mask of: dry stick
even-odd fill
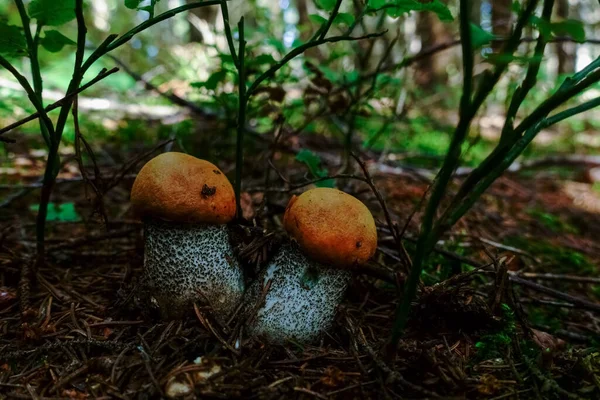
[[[411,260],[404,246],[396,228],[392,220],[385,201],[376,186],[375,186],[366,166],[359,158],[358,156],[351,152],[351,155],[356,161],[362,170],[365,177],[365,181],[369,186],[375,195],[383,210],[389,230],[390,230],[395,240],[397,246],[400,251],[399,253],[403,259],[403,263],[408,271],[411,267]]]
[[[136,166],[140,161],[145,159],[154,153],[175,140],[176,139],[169,139],[160,143],[152,149],[146,152],[135,158],[127,164],[119,171],[115,173],[110,181],[106,186],[104,192],[105,194],[110,190],[119,184],[122,179],[126,176],[128,172]]]
[[[77,247],[98,241],[109,240],[114,238],[127,237],[134,233],[138,231],[135,227],[132,229],[127,229],[115,231],[112,231],[97,235],[87,237],[72,239],[63,243],[48,247],[47,251],[50,252],[64,249]]]
[[[196,315],[198,319],[201,323],[208,331],[212,333],[215,338],[226,348],[239,357],[240,352],[235,349],[228,343],[222,337],[213,327],[208,320],[208,319],[203,316],[196,303],[194,303],[193,306]]]
[[[583,309],[600,313],[600,304],[596,303],[577,297],[572,296],[554,289],[549,288],[519,277],[515,272],[509,272],[509,279],[514,282],[550,296],[567,301]]]
[[[509,271],[509,279],[513,282],[527,287],[538,292],[543,293],[552,297],[567,301],[580,308],[596,312],[600,312],[600,304],[594,303],[587,300],[572,296],[567,294],[530,281],[522,278],[517,273]],[[453,253],[454,252],[435,247],[433,251],[446,257],[468,264],[476,268],[480,268],[484,267],[482,264],[463,256]],[[385,280],[385,275],[381,277]]]
[[[103,182],[96,158],[95,154],[89,144],[82,135],[79,123],[78,102],[78,97],[76,96],[73,101],[72,108],[73,121],[75,133],[75,150],[76,154],[75,158],[78,164],[81,175],[86,184],[92,188],[96,195],[95,203],[93,206],[94,210],[98,212],[101,215],[105,225],[108,225],[108,217],[105,210],[103,199],[103,194],[98,185],[102,186]],[[94,181],[90,180],[84,165],[81,147],[82,142],[91,160],[94,168],[94,173],[95,177]],[[87,195],[87,187],[85,188],[86,198],[90,200]]]
[[[96,83],[112,74],[117,72],[120,69],[116,67],[110,70],[103,69],[98,75],[86,84],[82,86],[78,89],[72,93],[66,94],[63,98],[48,106],[43,109],[47,112],[51,111],[62,106],[64,102],[69,100],[80,93],[92,86]],[[39,118],[39,114],[40,113],[36,112],[27,117],[16,122],[1,129],[0,130],[0,135],[1,135],[11,130],[35,119]]]
[[[44,184],[39,180],[33,183],[15,184],[0,184],[0,190],[19,189],[24,191],[28,191],[41,188]],[[57,179],[55,183],[57,185],[61,184],[74,183],[78,183],[86,181],[83,177],[75,177],[73,178],[67,178]],[[134,173],[127,174],[122,178],[131,179],[135,179],[138,175]],[[21,198],[24,194],[17,192],[16,194]],[[0,208],[4,206],[4,202],[0,203]],[[91,177],[89,178],[92,182],[96,179]]]
[[[527,272],[523,273],[519,273],[518,276],[527,278],[543,280],[557,280],[574,282],[589,283],[600,284],[600,278],[592,277],[587,277],[571,275],[567,275],[547,273],[534,273]]]

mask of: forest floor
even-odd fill
[[[100,163],[102,201],[108,224],[102,222],[94,190],[83,182],[72,153],[63,155],[63,167],[54,192],[47,230],[47,257],[21,299],[16,295],[22,269],[32,267],[35,259],[35,206],[39,198],[38,180],[42,173],[44,153],[15,150],[4,173],[0,205],[0,398],[154,398],[176,394],[212,398],[319,398],[452,398],[529,399],[600,398],[600,194],[573,174],[566,180],[549,169],[524,171],[502,177],[438,245],[423,274],[424,287],[416,301],[410,323],[395,358],[383,348],[390,334],[400,286],[407,274],[379,203],[367,185],[357,180],[338,180],[338,187],[360,198],[375,214],[380,232],[379,250],[369,267],[357,272],[333,326],[318,344],[276,346],[243,337],[240,343],[234,326],[220,326],[205,307],[196,308],[182,321],[155,321],[135,305],[130,295],[144,263],[142,227],[129,210],[129,193],[135,172],[153,155],[151,147],[122,150],[106,147],[98,158],[112,161]],[[290,196],[289,184],[272,172],[265,199],[265,169],[271,156],[284,178],[296,183],[306,182],[306,167],[281,150],[274,154],[266,143],[245,159],[243,209],[249,222],[237,225],[236,248],[242,251],[249,270],[269,258],[277,248],[262,231],[282,232],[280,219]],[[430,181],[420,173],[379,168],[372,154],[361,154],[401,231],[425,193]],[[413,250],[420,213],[415,213],[402,236],[409,255]],[[231,162],[219,164],[228,176],[234,168]],[[362,176],[355,164],[348,172]]]

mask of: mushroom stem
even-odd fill
[[[250,334],[263,337],[271,342],[282,343],[290,339],[300,342],[309,342],[318,338],[320,334],[331,326],[338,306],[343,297],[351,276],[350,271],[331,268],[307,258],[294,243],[285,243],[265,269],[261,273],[256,281],[250,286],[246,295],[246,313],[248,318],[247,327]]]
[[[153,220],[145,222],[145,251],[142,287],[150,296],[150,301],[158,306],[161,317],[169,319],[180,318],[190,309],[191,303],[196,301],[211,306],[217,319],[224,320],[237,308],[244,291],[243,273],[235,258],[225,225],[195,224],[187,224]]]

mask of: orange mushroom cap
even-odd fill
[[[145,164],[136,178],[131,191],[131,200],[133,209],[138,216],[177,222],[223,224],[232,220],[236,212],[236,204],[234,191],[230,182],[220,169],[209,162],[183,153],[173,152],[168,152],[155,157]]]
[[[377,245],[377,233],[374,219],[368,208],[360,201],[354,197],[337,189],[325,188],[316,188],[307,191],[300,195],[292,197],[285,211],[283,223],[286,230],[291,237],[296,240],[304,253],[314,260],[326,265],[341,268],[347,268],[365,263],[375,252]]]

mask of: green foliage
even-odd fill
[[[48,208],[47,221],[51,221],[72,222],[80,221],[81,219],[75,208],[74,203],[70,202],[63,203],[59,204],[50,202],[48,204]],[[39,205],[32,205],[30,209],[37,212],[39,209]]]
[[[527,214],[528,214],[537,221],[552,231],[556,233],[576,233],[578,232],[577,228],[570,224],[563,221],[560,217],[547,212],[539,208],[535,208],[527,210]]]
[[[156,4],[161,0],[151,0],[150,4],[146,6],[140,7],[140,5],[145,1],[143,0],[125,0],[124,3],[127,8],[141,11],[145,11],[149,13],[151,19],[154,15],[155,8]]]
[[[46,26],[60,26],[74,19],[75,19],[75,0],[33,0],[29,5],[28,11],[30,18],[37,20],[39,24]]]
[[[503,303],[501,306],[502,312],[502,328],[497,332],[481,336],[480,340],[474,345],[477,349],[476,359],[481,360],[485,360],[493,358],[503,358],[509,345],[512,343],[516,329],[516,321],[514,313],[508,305]]]
[[[521,237],[514,236],[503,239],[504,244],[525,250],[540,260],[544,265],[551,267],[553,272],[560,273],[572,273],[580,275],[592,275],[596,273],[596,266],[590,259],[580,252],[564,247],[543,239],[533,240]]]
[[[315,4],[317,7],[326,11],[332,11],[337,1],[338,0],[315,0]]]
[[[328,176],[328,173],[326,169],[321,168],[321,161],[320,157],[311,151],[306,149],[301,149],[296,156],[296,160],[301,162],[305,164],[315,179],[322,178]],[[315,183],[316,186],[321,187],[334,187],[335,183],[333,179],[328,179]]]
[[[536,16],[532,16],[531,21],[532,24],[537,27],[540,33],[548,42],[556,37],[570,37],[577,42],[581,42],[585,41],[585,31],[582,22],[577,20],[569,19],[557,22],[548,22]]]
[[[40,40],[40,44],[47,50],[51,52],[59,52],[64,46],[69,45],[76,45],[76,43],[65,36],[59,32],[55,30],[44,31],[44,37]]]
[[[412,11],[430,11],[435,13],[441,21],[453,21],[454,19],[449,9],[445,4],[438,0],[435,0],[427,2],[422,2],[415,0],[370,0],[368,5],[371,10],[384,10],[390,17],[398,17],[404,14],[406,14]]]
[[[13,25],[10,25],[0,19],[0,55],[9,58],[18,57],[27,55],[27,49],[25,37],[21,28]]]
[[[478,49],[482,47],[491,43],[495,39],[495,35],[488,32],[483,29],[478,25],[471,23],[470,25],[470,29],[473,46],[474,49]]]
[[[348,26],[350,26],[355,22],[355,18],[353,14],[347,13],[338,13],[335,18],[333,22],[335,23],[333,24],[344,24]]]
[[[227,70],[221,69],[211,74],[207,80],[203,82],[192,82],[190,85],[195,88],[205,88],[208,90],[215,91],[220,83],[224,82],[227,76]]]

